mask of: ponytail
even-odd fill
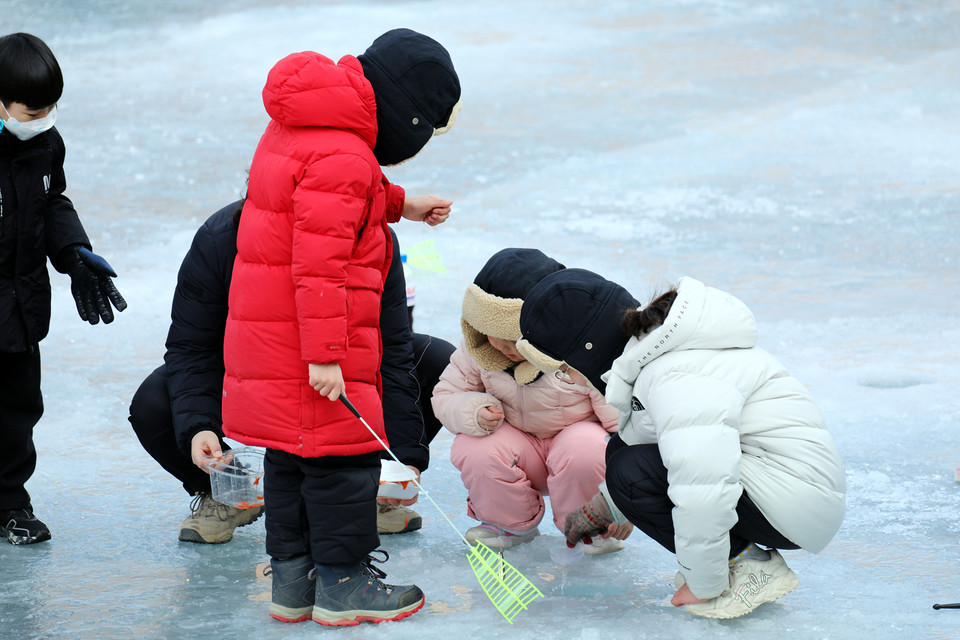
[[[624,334],[638,338],[650,332],[657,327],[663,324],[677,296],[677,289],[672,289],[655,299],[644,308],[639,310],[633,309],[627,311],[622,318],[620,327]]]

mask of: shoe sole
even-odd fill
[[[328,611],[314,606],[312,621],[325,626],[353,626],[365,622],[377,623],[400,620],[409,617],[422,608],[425,603],[425,596],[422,596],[420,601],[402,609],[393,611],[389,617],[381,617],[384,612],[366,611]]]
[[[517,536],[506,536],[502,535],[487,537],[477,537],[468,535],[464,537],[473,547],[478,541],[482,542],[487,546],[494,549],[505,549],[531,542],[541,534],[537,528],[531,537]]]
[[[215,536],[208,539],[204,537],[197,531],[193,529],[185,528],[179,531],[179,541],[207,544],[221,544],[227,542],[232,539],[233,534],[232,530],[220,536]]]
[[[52,539],[49,531],[42,532],[35,536],[22,536],[15,534],[13,531],[5,529],[0,529],[0,536],[5,537],[11,545],[20,546],[34,544]]]
[[[291,608],[278,605],[272,603],[270,607],[270,616],[276,620],[285,623],[296,623],[306,621],[311,619],[313,614],[313,606],[297,608]]]
[[[385,535],[408,533],[412,531],[419,530],[422,526],[422,517],[415,517],[406,522],[402,529],[394,531],[378,526],[378,534]]]
[[[237,524],[237,528],[241,527],[246,526],[255,522],[263,516],[263,509],[264,508],[260,507],[256,515],[246,521]]]

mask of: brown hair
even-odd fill
[[[677,296],[677,289],[673,289],[657,297],[644,308],[639,310],[633,309],[626,311],[622,318],[620,326],[623,333],[630,336],[639,337],[648,333],[657,327],[663,324]]]

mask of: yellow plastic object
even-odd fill
[[[536,599],[543,596],[542,592],[499,554],[478,540],[468,553],[467,558],[482,588],[495,607],[511,625],[519,611],[527,609],[527,605]]]
[[[439,254],[434,245],[434,239],[430,239],[419,243],[411,247],[406,250],[407,260],[408,265],[440,273],[447,273],[448,270],[443,265]]]
[[[419,491],[437,510],[444,519],[470,549],[467,555],[470,565],[482,588],[495,607],[511,625],[519,611],[526,609],[528,604],[543,594],[522,574],[489,547],[478,540],[476,546],[471,546],[449,518],[434,500],[428,491],[423,488],[417,480],[411,480]],[[348,410],[353,413],[376,439],[395,462],[402,464],[395,454],[366,421],[345,395],[341,394],[338,398]]]

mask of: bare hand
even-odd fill
[[[501,423],[504,417],[503,411],[493,406],[485,406],[479,409],[477,416],[477,420],[480,427],[486,431],[491,432],[495,430]]]
[[[324,364],[312,364],[308,364],[309,382],[310,386],[316,390],[320,395],[325,397],[332,401],[337,401],[345,389],[342,373],[338,363]]]
[[[191,459],[196,466],[205,472],[209,474],[209,464],[222,458],[223,454],[219,439],[213,431],[205,430],[194,435],[191,441]]]
[[[405,196],[402,217],[412,221],[423,221],[432,227],[442,223],[450,216],[452,201],[430,195],[424,196]]]
[[[690,590],[688,584],[684,583],[671,599],[671,604],[676,607],[682,606],[688,604],[698,604],[707,602],[711,599],[698,599]]]
[[[408,499],[388,498],[378,498],[378,502],[383,504],[409,506],[416,503],[418,500],[419,493],[413,497]],[[420,471],[415,467],[411,465],[406,466],[415,474],[417,485],[420,483]]]
[[[631,522],[628,521],[620,524],[614,522],[609,524],[606,532],[601,534],[601,538],[614,538],[618,540],[626,540],[632,533],[634,526]]]

